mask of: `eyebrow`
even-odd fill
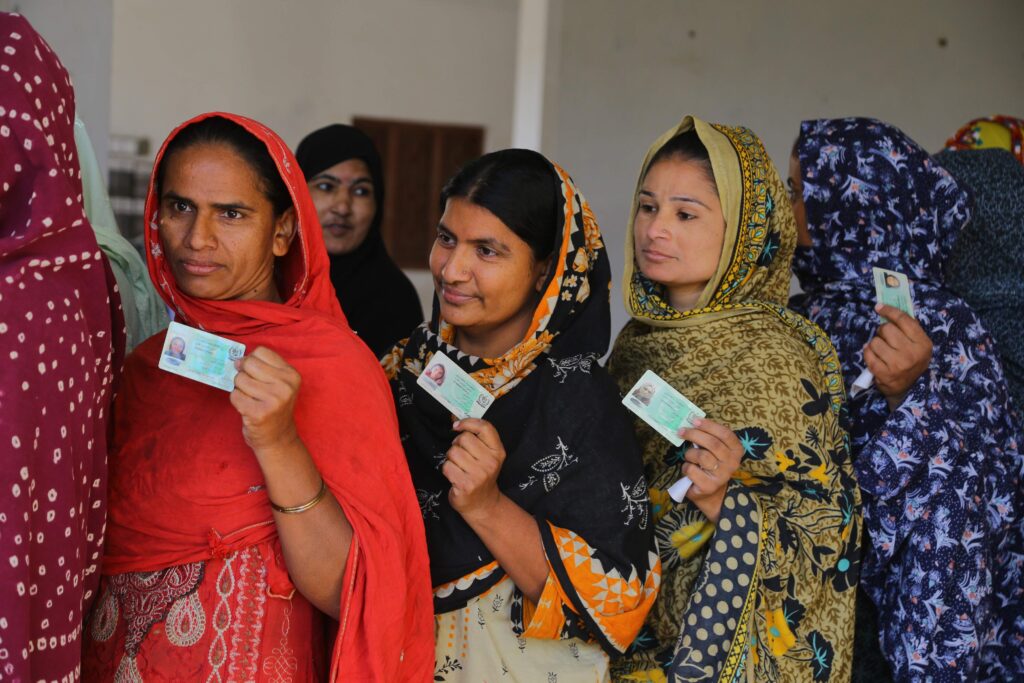
[[[310,182],[314,182],[322,179],[326,179],[339,184],[343,184],[341,179],[329,173],[324,172],[314,176]],[[372,178],[368,176],[359,176],[351,181],[348,185],[355,185],[365,183],[373,184]]]
[[[674,195],[667,198],[671,201],[675,201],[689,203],[693,203],[703,207],[706,209],[710,210],[709,206],[703,202],[693,197],[685,195]],[[645,190],[641,190],[639,194],[653,198],[656,198],[652,192]]]
[[[467,240],[470,244],[478,246],[485,246],[496,250],[503,251],[507,253],[511,251],[510,247],[506,244],[494,238],[486,238],[482,239]],[[443,223],[438,223],[438,230],[443,230],[449,234],[453,234],[451,230]]]
[[[210,205],[216,209],[222,211],[234,210],[239,211],[247,211],[252,212],[256,209],[242,202],[228,202],[226,203],[214,203]],[[189,204],[196,205],[196,202],[188,198],[179,195],[173,192],[166,192],[163,196],[163,201],[181,201]]]

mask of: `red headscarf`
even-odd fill
[[[1024,163],[1024,119],[1001,115],[974,119],[966,124],[953,135],[946,143],[946,149],[951,150],[977,149],[994,147],[1007,149],[1016,157],[1019,162]],[[1000,135],[995,135],[996,140],[988,139],[992,130],[999,131],[999,126],[1006,131]]]
[[[206,113],[173,130],[157,156],[145,211],[147,260],[153,283],[181,322],[245,343],[248,352],[262,345],[277,352],[303,376],[295,411],[295,425],[326,483],[342,507],[354,533],[343,582],[340,629],[333,654],[332,679],[388,681],[429,679],[433,661],[433,628],[428,565],[422,521],[402,449],[390,391],[379,364],[346,324],[329,279],[328,260],[318,219],[302,173],[287,146],[274,132],[257,122],[232,114]],[[241,418],[230,404],[228,393],[158,370],[161,334],[140,345],[127,362],[124,389],[115,407],[115,439],[111,462],[111,505],[105,574],[153,570],[219,556],[267,541],[276,542],[276,530],[257,459],[242,438]],[[158,239],[155,175],[169,142],[185,127],[214,115],[236,122],[264,142],[290,192],[297,215],[297,238],[278,264],[283,302],[201,300],[179,291]],[[269,582],[274,593],[292,590],[282,560],[270,557]]]
[[[82,614],[96,588],[105,512],[107,430],[112,383],[120,367],[124,346],[124,330],[112,275],[84,213],[79,165],[73,133],[75,101],[68,73],[52,50],[23,17],[0,12],[0,364],[0,616],[0,678],[7,680],[72,680],[80,664]]]

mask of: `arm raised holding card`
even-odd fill
[[[238,371],[230,401],[242,418],[244,438],[253,451],[262,470],[289,574],[298,590],[321,611],[335,618],[339,616],[342,578],[352,538],[352,529],[341,507],[329,490],[297,431],[293,415],[302,377],[278,354],[265,347],[259,347],[238,363]]]
[[[501,492],[496,483],[506,456],[499,434],[492,424],[482,419],[466,418],[454,424],[454,429],[459,433],[448,452],[442,473],[452,485],[449,494],[449,502],[485,544],[499,564],[528,598],[536,603],[539,599],[548,575],[548,567],[537,522],[531,515]]]
[[[894,307],[880,304],[875,309],[888,322],[881,325],[876,334],[864,348],[864,361],[874,376],[876,385],[885,397],[890,409],[894,410],[899,406],[914,383],[926,372],[932,357],[933,343],[915,318]]]

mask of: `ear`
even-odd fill
[[[294,207],[290,207],[278,217],[275,223],[273,236],[272,251],[275,257],[281,257],[288,253],[290,246],[296,235],[297,221],[296,212]]]
[[[539,273],[535,280],[535,290],[539,293],[543,292],[544,287],[551,274],[553,268],[554,254],[543,261],[537,263],[535,267]]]

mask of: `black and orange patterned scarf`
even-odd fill
[[[570,637],[596,640],[607,652],[623,652],[639,630],[657,592],[660,570],[649,520],[649,504],[636,441],[615,384],[598,363],[610,340],[610,268],[600,231],[585,199],[564,170],[552,163],[552,180],[560,190],[563,223],[554,268],[523,341],[498,359],[467,356],[452,345],[455,330],[440,317],[436,296],[433,317],[383,360],[395,396],[403,442],[425,522],[437,614],[456,610],[501,581],[505,575],[486,547],[448,502],[449,484],[439,470],[454,437],[451,415],[415,383],[432,353],[445,352],[496,398],[485,417],[498,431],[507,454],[498,482],[501,491],[538,520],[550,571],[545,591],[525,633],[522,594],[513,599],[511,620],[518,635],[553,638]],[[620,598],[608,598],[608,582],[621,587]]]

